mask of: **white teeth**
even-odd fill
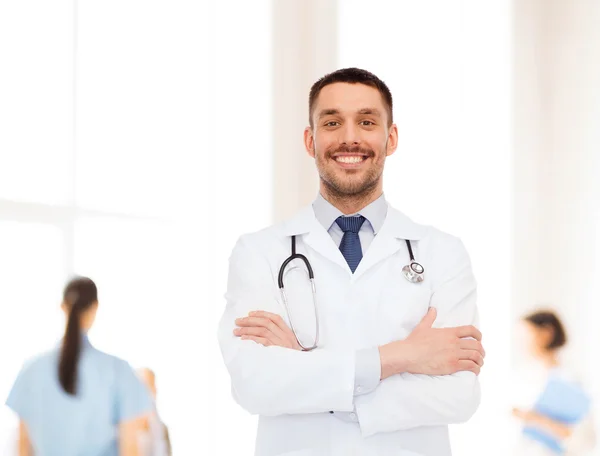
[[[363,161],[363,157],[359,156],[338,156],[337,158],[336,156],[336,161],[343,163],[352,164],[358,163],[362,161]]]

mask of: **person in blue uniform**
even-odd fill
[[[128,363],[94,348],[87,337],[87,332],[93,325],[98,307],[97,287],[90,278],[76,277],[66,285],[62,304],[67,320],[64,338],[58,346],[26,362],[16,379],[6,403],[19,417],[19,456],[139,456],[137,438],[140,427],[148,414],[153,410],[151,396]]]
[[[596,446],[595,420],[592,411],[592,400],[581,377],[574,368],[572,359],[566,358],[561,352],[568,340],[566,329],[557,314],[551,310],[539,310],[523,317],[522,324],[530,358],[528,363],[532,372],[525,376],[522,372],[518,380],[520,387],[530,391],[522,397],[520,407],[513,408],[512,413],[522,427],[522,431],[511,454],[515,456],[582,456],[593,450]]]

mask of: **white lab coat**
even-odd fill
[[[223,357],[231,377],[233,398],[248,412],[260,415],[255,456],[410,456],[450,456],[448,424],[464,422],[476,411],[480,398],[479,379],[471,372],[461,372],[450,376],[396,375],[384,380],[370,393],[355,396],[355,351],[406,338],[432,305],[438,310],[436,327],[477,324],[476,287],[469,258],[460,240],[433,228],[417,224],[390,206],[385,221],[353,274],[329,234],[316,219],[310,205],[291,220],[240,238],[231,255],[225,310],[219,328],[219,340]],[[297,250],[309,259],[314,270],[320,323],[319,347],[309,353],[277,347],[264,347],[251,341],[243,341],[233,335],[234,320],[253,310],[264,310],[280,314],[289,323],[276,282],[281,264],[290,254],[291,235],[297,235]],[[294,323],[302,341],[310,344],[314,335],[314,316],[310,288],[301,262],[294,261],[285,283]],[[425,269],[425,281],[419,284],[411,283],[403,277],[402,268],[410,261],[405,239],[411,239],[415,256]]]

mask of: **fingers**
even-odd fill
[[[249,335],[240,336],[242,340],[251,340],[255,342],[264,346],[269,346],[274,345],[268,339],[256,336]]]
[[[257,317],[269,319],[271,321],[280,329],[286,333],[289,329],[289,328],[283,319],[280,315],[269,312],[263,311],[253,311],[248,314],[251,317]]]
[[[437,315],[437,310],[433,307],[429,307],[428,311],[424,317],[422,319],[418,326],[421,327],[425,327],[430,328],[432,327]]]
[[[299,345],[295,334],[280,315],[269,312],[263,311],[253,311],[249,313],[249,316],[254,317],[258,317],[267,318],[272,321],[281,332],[275,332],[279,337],[287,342],[287,347],[299,350],[302,348]]]
[[[241,327],[234,330],[234,335],[239,337],[244,338],[243,336],[249,336],[258,337],[269,341],[270,345],[285,346],[284,342],[270,331],[263,327]]]
[[[264,327],[268,329],[276,329],[276,325],[270,320],[266,318],[258,317],[242,317],[244,318],[239,318],[235,320],[236,325],[242,327],[253,327],[257,326]]]
[[[479,341],[470,339],[460,339],[459,342],[459,348],[463,350],[474,350],[478,352],[484,357],[486,356],[486,353],[482,345]]]
[[[470,360],[459,360],[457,367],[458,367],[457,372],[462,371],[469,371],[474,373],[479,376],[480,370],[480,366],[476,363]]]
[[[236,319],[235,324],[241,328],[257,328],[259,331],[247,332],[234,330],[235,335],[249,334],[269,339],[273,345],[300,350],[301,348],[298,343],[294,334],[280,315],[264,311],[251,311],[247,317]],[[269,332],[260,331],[263,329]]]
[[[467,360],[471,361],[475,363],[480,367],[482,367],[484,363],[484,358],[479,351],[475,350],[460,350],[459,359],[462,360]]]
[[[239,327],[234,330],[234,335],[238,336],[247,335],[251,335],[269,339],[273,345],[286,346],[285,342],[285,338],[280,329],[271,321],[265,318],[253,317],[246,317],[244,318],[236,319],[235,323]]]
[[[455,328],[457,337],[462,338],[471,337],[478,341],[481,341],[482,335],[480,331],[472,325],[462,326]]]
[[[262,327],[267,329],[271,332],[277,337],[281,339],[287,338],[285,334],[278,325],[268,318],[262,317],[254,317],[249,316],[244,318],[237,319],[235,322],[237,326],[244,327]]]

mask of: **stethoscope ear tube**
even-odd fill
[[[309,261],[304,255],[296,253],[296,236],[292,236],[291,241],[291,254],[281,265],[278,276],[278,284],[285,309],[288,316],[291,328],[297,342],[303,351],[311,351],[317,347],[319,340],[319,322],[316,295],[316,289],[314,279],[314,275],[312,267]],[[300,341],[293,323],[293,321],[284,287],[283,278],[285,270],[289,263],[295,259],[298,259],[304,262],[306,267],[311,285],[315,318],[315,338],[313,344],[309,346],[305,345]]]
[[[285,270],[289,263],[295,259],[299,259],[304,262],[307,269],[310,280],[314,280],[314,275],[312,267],[309,261],[304,255],[296,253],[296,236],[292,236],[291,241],[292,248],[292,252],[290,256],[284,261],[280,268],[278,276],[278,286],[281,290],[284,287],[283,282],[283,277]]]
[[[406,239],[408,240],[405,240],[409,253],[411,263],[412,262],[416,261],[415,260],[411,244],[410,240]]]

